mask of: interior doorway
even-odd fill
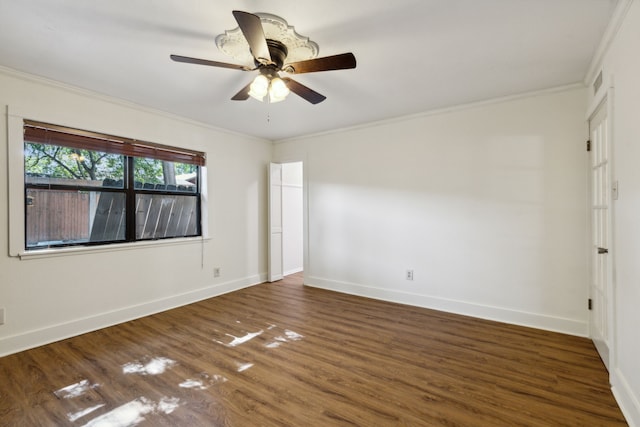
[[[303,162],[290,162],[286,163],[271,163],[269,173],[269,264],[268,280],[271,282],[279,280],[288,275],[302,272],[304,264],[304,213]]]
[[[285,276],[303,271],[303,199],[303,162],[295,162],[293,163],[282,163],[282,173],[283,229],[283,273]]]

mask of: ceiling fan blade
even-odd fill
[[[253,57],[261,64],[268,64],[272,62],[266,39],[260,17],[251,13],[240,11],[232,11],[233,15],[238,23],[241,30],[249,45]]]
[[[283,68],[284,71],[296,74],[325,71],[356,68],[356,59],[353,53],[347,53],[331,56],[318,58],[286,64]]]
[[[325,100],[326,98],[325,96],[301,84],[294,80],[286,77],[282,79],[290,90],[314,105],[319,103]]]
[[[246,66],[226,63],[202,59],[187,57],[173,54],[169,56],[173,61],[187,63],[202,65],[212,66],[217,67],[235,69],[245,71],[252,71],[252,69]]]
[[[231,100],[238,101],[243,101],[248,99],[249,98],[249,94],[251,83],[249,83],[243,88],[235,95],[231,98]]]

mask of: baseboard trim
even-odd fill
[[[303,268],[301,267],[299,268],[298,268],[286,271],[283,274],[283,276],[285,276],[301,272],[303,271]]]
[[[125,322],[193,303],[265,282],[267,278],[266,272],[257,275],[213,285],[193,291],[165,298],[100,314],[7,337],[0,339],[0,357],[26,350]]]
[[[624,375],[618,368],[614,368],[611,378],[612,388],[611,386],[612,392],[626,420],[630,427],[640,427],[640,398],[635,396]]]
[[[443,298],[372,287],[364,285],[311,276],[306,278],[305,285],[360,296],[426,308],[485,319],[573,335],[584,337],[588,337],[588,326],[587,322],[502,308]]]

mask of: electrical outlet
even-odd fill
[[[5,308],[0,308],[0,325],[4,324],[5,322]]]
[[[221,274],[221,270],[220,267],[215,267],[213,270],[213,276],[217,278],[218,276],[219,278]]]
[[[406,272],[406,280],[413,281],[414,279],[414,274],[413,270],[409,269]]]

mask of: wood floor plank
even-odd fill
[[[627,425],[610,391],[607,373],[591,342],[587,339],[336,293],[302,286],[300,273],[273,284],[264,284],[13,355],[0,358],[0,425],[5,426],[467,426],[620,426]]]

